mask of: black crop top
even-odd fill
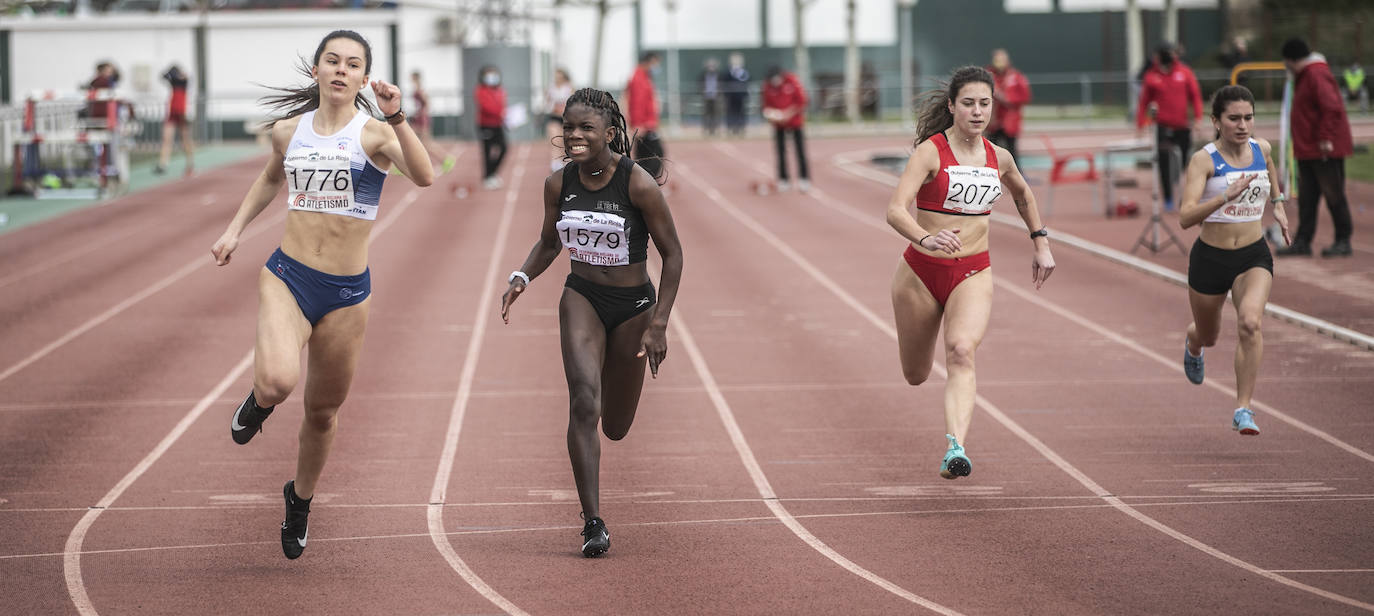
[[[616,166],[613,176],[606,186],[596,191],[587,190],[581,183],[577,164],[570,163],[564,166],[562,187],[559,198],[561,218],[556,225],[558,235],[572,259],[595,265],[612,266],[628,265],[645,261],[648,235],[640,209],[633,204],[629,189],[634,163],[628,156],[622,156]]]

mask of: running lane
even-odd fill
[[[903,243],[880,222],[890,189],[841,175],[816,163],[817,199],[788,194],[765,199],[746,194],[740,171],[767,159],[763,144],[748,144],[732,154],[704,143],[705,153],[679,150],[680,178],[694,190],[716,185],[746,218],[735,217],[704,192],[695,211],[718,222],[716,229],[740,229],[715,243],[728,265],[716,273],[723,284],[738,284],[739,311],[761,313],[714,344],[703,342],[709,358],[740,370],[772,366],[799,385],[817,376],[783,357],[808,357],[816,374],[832,379],[851,368],[893,390],[831,397],[774,391],[739,406],[786,409],[771,421],[744,422],[747,434],[819,433],[812,442],[780,437],[761,441],[788,468],[806,467],[777,481],[781,495],[818,498],[894,497],[882,505],[818,501],[813,513],[833,516],[821,538],[895,581],[923,579],[957,565],[959,586],[1002,588],[956,600],[933,593],[932,598],[960,609],[1006,611],[1031,594],[1072,611],[1154,611],[1176,599],[1242,611],[1301,611],[1316,603],[1337,610],[1345,607],[1230,565],[1141,524],[1097,499],[984,413],[976,414],[970,446],[976,472],[970,481],[946,482],[934,474],[942,450],[939,379],[922,388],[889,387],[900,382],[892,337],[879,328],[892,318],[887,286]],[[993,260],[999,284],[990,331],[979,354],[980,393],[1074,467],[1149,516],[1262,569],[1315,571],[1283,574],[1369,603],[1368,566],[1368,530],[1346,521],[1369,517],[1370,462],[1262,414],[1264,436],[1242,440],[1228,429],[1230,402],[1221,391],[1188,386],[1170,363],[1188,313],[1180,290],[1061,247],[1055,253],[1061,269],[1042,293],[1028,292],[1029,244],[1022,231],[993,227]],[[1308,332],[1269,322],[1268,358],[1257,397],[1368,452],[1368,430],[1354,409],[1370,392],[1368,355],[1348,370],[1350,346],[1334,351]],[[750,219],[793,252],[784,254],[748,226]],[[1225,384],[1230,361],[1213,362],[1213,378]],[[911,532],[909,544],[887,542],[893,533]],[[1211,355],[1228,359],[1232,350],[1223,343]],[[1274,362],[1274,357],[1310,358],[1310,363]],[[1300,383],[1296,392],[1269,381]],[[1126,344],[1167,359],[1162,364]],[[1085,327],[1091,320],[1115,337]],[[971,510],[939,515],[938,508]],[[826,289],[816,274],[839,289]]]

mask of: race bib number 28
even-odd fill
[[[1229,219],[1244,220],[1257,220],[1262,217],[1265,207],[1265,203],[1270,194],[1271,188],[1267,171],[1257,172],[1230,172],[1225,175],[1228,186],[1237,182],[1247,175],[1256,175],[1236,199],[1228,203],[1221,208],[1222,214]]]
[[[945,170],[949,178],[949,184],[947,196],[943,204],[944,209],[967,214],[981,214],[989,211],[1002,193],[1001,185],[997,170],[989,167],[959,166],[948,166]]]

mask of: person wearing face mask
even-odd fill
[[[1153,65],[1143,73],[1136,119],[1138,137],[1143,137],[1145,129],[1152,118],[1157,126],[1156,136],[1159,178],[1165,211],[1175,210],[1174,188],[1180,174],[1183,160],[1191,154],[1191,135],[1193,128],[1201,118],[1203,106],[1198,82],[1192,70],[1181,62],[1173,45],[1165,42],[1156,51]]]
[[[976,395],[974,354],[988,328],[993,290],[988,250],[989,214],[1006,186],[1033,242],[1032,280],[1038,290],[1055,269],[1046,230],[1042,225],[1033,194],[1009,152],[982,137],[993,110],[995,78],[983,68],[970,66],[955,70],[947,88],[927,94],[919,115],[916,145],[888,205],[887,222],[909,243],[890,285],[902,370],[909,385],[920,385],[928,379],[933,366],[937,336],[943,322],[946,380],[943,406],[949,446],[938,471],[946,480],[969,475],[972,467],[965,446]],[[908,208],[914,200],[917,209],[915,217]]]
[[[995,49],[992,54],[992,63],[987,69],[994,77],[996,83],[994,89],[995,101],[992,121],[990,125],[988,138],[994,143],[1008,150],[1015,159],[1017,155],[1016,142],[1021,132],[1023,108],[1031,99],[1030,85],[1024,75],[1010,64],[1008,52],[1003,49]]]
[[[724,79],[722,89],[725,101],[725,119],[727,131],[731,134],[738,136],[743,134],[747,121],[745,111],[747,104],[750,75],[744,66],[744,59],[742,53],[736,52],[729,55],[729,67]]]
[[[506,104],[506,94],[501,85],[500,71],[494,66],[485,66],[479,73],[479,83],[475,93],[478,110],[478,132],[482,143],[483,177],[483,187],[489,190],[498,189],[503,185],[498,173],[507,150],[504,125]]]
[[[628,130],[633,140],[632,158],[655,178],[662,178],[662,159],[665,154],[665,149],[657,131],[659,124],[659,103],[655,92],[654,77],[660,64],[660,59],[658,53],[650,51],[643,54],[627,86],[623,97],[626,102]]]

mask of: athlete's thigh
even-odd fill
[[[1203,294],[1189,287],[1189,301],[1194,323],[1199,336],[1207,340],[1215,339],[1220,326],[1222,316],[1221,312],[1226,299],[1226,294]]]
[[[1272,286],[1272,275],[1268,270],[1261,267],[1255,267],[1244,272],[1234,280],[1232,293],[1233,303],[1238,314],[1243,316],[1249,314],[1258,316],[1262,315],[1264,307],[1267,302]]]
[[[311,334],[311,327],[285,282],[278,278],[265,268],[260,269],[259,286],[260,296],[255,345],[254,373],[256,383],[285,385],[286,389],[292,389],[299,378],[300,362],[300,352]]]
[[[307,408],[326,407],[336,407],[342,404],[350,388],[361,352],[370,309],[371,297],[358,304],[334,310],[324,316],[317,322],[309,342],[306,400]]]
[[[905,372],[917,371],[925,374],[929,372],[933,359],[933,350],[938,333],[943,310],[921,280],[902,259],[893,278],[891,291],[901,362]]]
[[[980,344],[986,332],[990,318],[993,294],[993,282],[991,268],[986,268],[961,281],[950,294],[946,302],[944,318],[945,344],[950,347],[961,343],[971,345],[974,349]]]
[[[647,357],[636,357],[641,347],[643,336],[653,315],[653,310],[646,311],[620,324],[608,334],[606,344],[606,355],[601,377],[602,383],[603,415],[604,421],[632,421],[643,387]]]
[[[606,334],[604,327],[589,300],[574,290],[565,287],[559,304],[560,340],[565,373],[570,394],[576,394],[580,388],[585,393],[590,393],[599,399],[600,393],[601,375],[605,356]]]

